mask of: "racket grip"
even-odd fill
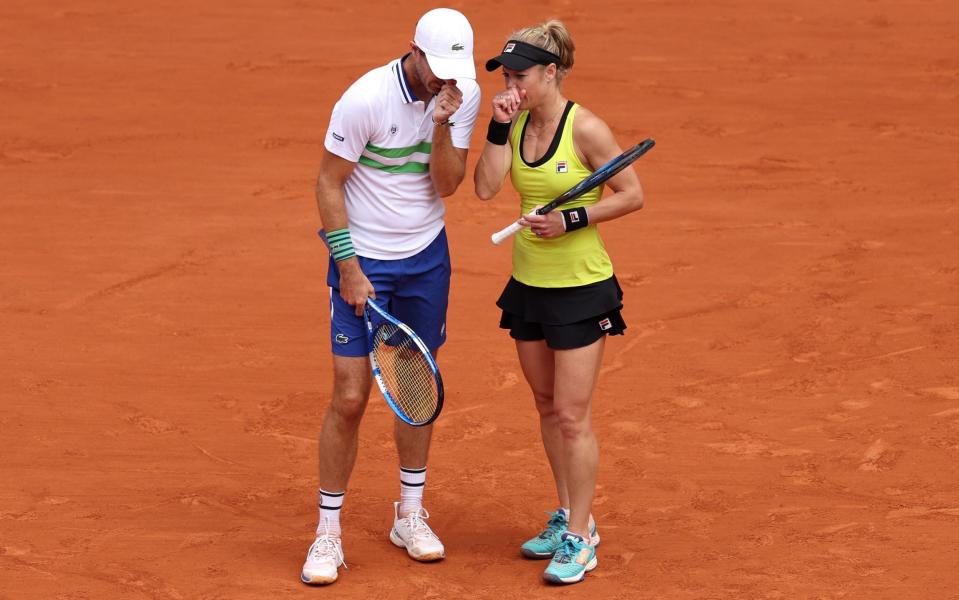
[[[500,231],[492,234],[491,239],[494,245],[498,245],[519,231],[523,228],[518,222],[514,222]]]
[[[498,232],[492,234],[491,239],[494,244],[498,245],[508,238],[515,234],[524,227],[517,222],[515,222]],[[539,206],[528,213],[530,215],[540,214],[538,212]]]

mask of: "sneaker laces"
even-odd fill
[[[554,555],[552,562],[563,564],[566,564],[572,562],[574,557],[578,554],[581,548],[573,539],[567,537],[557,549]]]
[[[431,538],[436,538],[436,536],[426,522],[429,517],[429,514],[425,507],[421,507],[415,511],[410,513],[405,519],[408,521],[411,534],[414,539]]]
[[[565,514],[561,511],[552,512],[544,511],[550,516],[546,528],[542,530],[538,536],[541,539],[547,539],[566,528],[567,526],[567,520]]]
[[[309,555],[311,559],[319,561],[319,560],[332,559],[337,567],[341,565],[345,568],[348,568],[345,562],[341,541],[339,537],[332,534],[328,526],[318,535],[311,547]]]

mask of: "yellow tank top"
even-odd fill
[[[592,224],[586,227],[552,239],[539,239],[526,227],[516,235],[513,247],[513,278],[529,286],[549,288],[581,286],[610,278],[613,274],[612,265],[596,226]],[[573,123],[579,105],[569,102],[550,147],[542,159],[530,164],[522,158],[521,145],[529,115],[528,110],[520,113],[511,135],[513,154],[511,168],[511,182],[521,197],[521,214],[527,214],[537,206],[546,204],[592,173],[578,158],[573,145]],[[593,205],[602,197],[602,185],[573,201],[563,205],[555,210]]]

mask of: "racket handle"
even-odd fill
[[[508,238],[520,231],[524,227],[517,222],[515,222],[498,232],[492,234],[491,239],[493,244],[498,245]],[[529,215],[541,214],[538,212],[539,206],[530,211]]]
[[[494,245],[498,245],[519,231],[523,228],[518,222],[514,222],[500,231],[492,234],[491,239]]]

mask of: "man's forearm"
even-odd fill
[[[465,159],[452,143],[450,127],[446,125],[437,125],[434,129],[430,161],[430,175],[434,186],[440,196],[445,197],[453,194],[465,176],[466,164]]]
[[[332,185],[321,175],[317,181],[315,192],[317,205],[323,226],[327,232],[348,227],[348,220],[342,188],[338,185]]]

